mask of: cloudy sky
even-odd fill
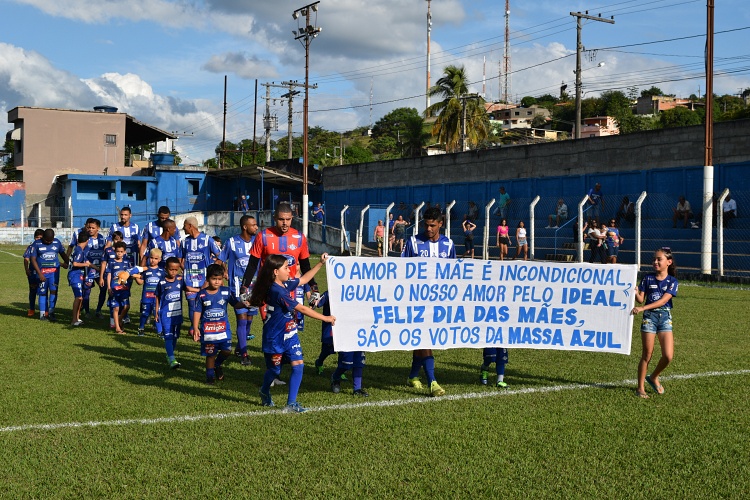
[[[221,137],[224,75],[228,76],[227,139],[235,141],[252,136],[255,80],[259,81],[257,131],[261,136],[265,89],[261,83],[304,79],[304,49],[291,33],[299,27],[290,14],[307,3],[289,0],[0,0],[0,109],[5,123],[7,111],[17,106],[30,106],[87,109],[105,103],[159,128],[192,134],[177,141],[185,162],[199,162],[211,156]],[[653,85],[680,96],[703,93],[706,0],[510,1],[511,63],[510,92],[514,99],[528,95],[557,94],[563,81],[573,90],[576,30],[570,11],[588,11],[591,15],[615,16],[615,25],[592,21],[584,23],[584,89],[589,96],[608,89],[648,88]],[[427,0],[321,0],[314,23],[324,30],[311,44],[310,83],[319,85],[310,96],[310,124],[342,132],[374,121],[395,107],[425,108]],[[503,0],[432,0],[432,82],[447,64],[465,65],[476,92],[484,90],[487,100],[500,98],[498,71],[503,52],[505,20]],[[750,85],[750,6],[746,0],[722,0],[715,13],[715,92],[736,94]],[[284,89],[272,88],[271,113],[279,116],[279,130],[273,138],[286,134],[287,110],[280,97]],[[295,134],[302,131],[302,99],[296,99],[293,120]]]

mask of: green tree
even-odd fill
[[[544,115],[540,114],[536,114],[533,118],[531,123],[531,127],[534,128],[543,128],[548,124],[547,120]]]
[[[427,142],[430,137],[430,133],[425,130],[425,120],[420,116],[414,116],[407,119],[404,123],[404,133],[402,139],[402,157],[417,157],[422,156],[422,151]]]
[[[3,151],[0,151],[0,155],[4,163],[1,169],[7,180],[16,180],[17,176],[17,171],[14,164],[13,152],[14,152],[14,140],[6,140],[4,144]]]
[[[660,88],[653,86],[650,89],[642,90],[640,95],[642,96],[640,97],[653,97],[664,96],[665,94]]]
[[[521,106],[526,107],[530,107],[537,103],[537,99],[531,96],[526,96],[521,99]]]
[[[432,131],[433,137],[437,137],[439,142],[445,144],[446,152],[454,152],[460,150],[462,116],[466,116],[465,123],[466,138],[468,145],[476,146],[489,135],[489,120],[484,108],[484,99],[478,96],[474,97],[468,97],[468,78],[464,67],[450,65],[445,68],[442,76],[428,92],[431,97],[438,97],[443,99],[435,103],[425,110],[425,116],[437,116]]]
[[[182,160],[180,156],[179,157],[179,153],[174,146],[171,152],[174,156],[173,164],[176,165],[178,165],[182,163]]]
[[[699,125],[703,122],[701,115],[684,107],[679,106],[672,109],[666,110],[660,113],[659,117],[659,121],[661,128],[670,128],[688,126]]]

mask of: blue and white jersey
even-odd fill
[[[256,237],[254,235],[249,241],[245,241],[240,235],[235,235],[227,240],[222,247],[219,259],[227,265],[228,278],[230,288],[235,296],[239,296],[241,286],[245,270],[248,264],[254,242]]]
[[[110,279],[110,288],[116,293],[121,294],[125,292],[129,292],[133,279],[129,278],[126,283],[122,284],[118,283],[117,274],[122,271],[127,271],[133,275],[132,265],[125,259],[119,262],[113,259],[107,263],[105,274],[105,281],[109,275]],[[135,273],[139,272],[136,268]]]
[[[602,190],[597,191],[596,192],[594,188],[591,188],[588,193],[588,196],[593,203],[593,206],[599,205],[604,194],[600,191]]]
[[[34,257],[42,273],[46,275],[55,273],[59,271],[60,265],[59,255],[65,255],[65,250],[62,243],[55,237],[50,244],[44,243],[42,239],[36,240],[31,244],[32,248],[30,258]]]
[[[154,248],[159,248],[162,252],[161,260],[158,265],[164,269],[166,260],[171,257],[181,257],[180,242],[173,237],[170,237],[169,240],[164,240],[161,236],[157,236],[149,241],[148,247],[148,251]]]
[[[81,248],[80,246],[76,245],[73,250],[70,259],[68,275],[68,280],[83,280],[85,273],[86,275],[87,267],[77,267],[73,266],[73,263],[83,263],[87,261],[86,248]]]
[[[201,342],[207,343],[231,341],[232,336],[227,311],[229,305],[233,305],[238,302],[232,295],[228,287],[222,286],[213,293],[205,289],[201,290],[197,295],[195,302],[195,311],[200,313],[200,320]]]
[[[197,237],[187,236],[182,242],[182,254],[181,256],[184,260],[184,278],[188,285],[197,288],[201,288],[206,280],[206,268],[213,263],[214,258],[218,258],[221,252],[216,242],[212,238],[201,232]]]
[[[333,325],[329,322],[321,321],[321,342],[325,343],[328,342],[328,343],[332,342],[332,329]],[[323,308],[323,314],[327,316],[331,315],[330,306],[328,293],[326,290],[321,296],[316,305],[317,308]]]
[[[297,326],[294,316],[295,308],[298,304],[294,297],[294,290],[299,284],[299,279],[291,279],[282,286],[274,282],[269,290],[266,302],[266,317],[263,328],[262,351],[266,353],[276,354],[285,352],[285,341],[297,335]]]
[[[98,279],[100,276],[101,263],[105,262],[105,253],[106,241],[105,237],[99,234],[95,237],[90,237],[86,249],[86,258],[93,266],[89,268],[88,275],[89,279]]]
[[[143,229],[140,236],[140,241],[150,241],[162,235],[163,230],[158,220],[147,223],[147,224]],[[179,228],[177,228],[174,237],[178,242],[180,240],[181,236]]]
[[[32,255],[33,248],[33,241],[27,248],[24,253],[23,256],[24,259],[30,259]],[[35,269],[32,265],[29,265],[29,278],[33,279],[38,277],[37,273]]]
[[[419,234],[406,240],[401,256],[404,257],[428,257],[451,258],[456,258],[455,249],[452,239],[440,234],[438,241],[432,241],[427,239],[424,234]]]
[[[140,301],[150,303],[155,303],[157,287],[160,281],[164,279],[165,275],[165,271],[161,268],[157,267],[158,268],[148,268],[140,273],[141,277],[143,280],[142,297]]]
[[[138,250],[141,239],[140,238],[140,230],[137,224],[131,222],[126,226],[116,223],[112,224],[109,230],[108,242],[112,242],[112,234],[116,231],[120,231],[123,235],[123,240],[127,247],[127,254],[130,259],[133,260],[133,256],[138,254]]]
[[[159,315],[163,318],[171,318],[172,321],[182,322],[182,296],[185,289],[185,283],[181,275],[177,275],[173,281],[169,281],[165,278],[159,281],[156,290],[156,295],[159,301]]]
[[[76,247],[78,243],[77,239],[80,232],[87,232],[87,230],[85,226],[80,228],[73,231],[71,241],[69,245],[71,247]]]
[[[641,282],[638,287],[638,291],[645,292],[645,305],[656,302],[662,298],[664,294],[668,293],[673,297],[677,296],[678,288],[678,280],[674,277],[668,275],[664,280],[658,281],[654,273],[649,273],[643,277]],[[663,307],[669,309],[673,307],[671,298]]]

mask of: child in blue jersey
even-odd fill
[[[198,290],[185,284],[183,277],[179,275],[181,268],[179,258],[170,256],[166,261],[165,268],[165,277],[157,284],[156,294],[157,322],[161,323],[168,364],[173,369],[179,368],[181,364],[175,360],[175,350],[183,320],[182,309],[182,298],[185,291],[197,292]]]
[[[335,324],[335,317],[321,315],[309,307],[299,304],[295,298],[295,288],[309,282],[326,261],[328,254],[323,254],[318,264],[298,279],[291,279],[287,257],[280,255],[269,255],[263,263],[252,291],[249,304],[256,307],[266,305],[267,315],[264,323],[262,346],[267,368],[260,391],[262,406],[274,406],[270,393],[271,384],[280,373],[283,361],[287,358],[292,368],[292,372],[289,382],[289,392],[285,412],[303,413],[307,410],[296,401],[303,374],[304,366],[303,355],[294,314],[297,310],[310,317]]]
[[[672,316],[672,298],[677,295],[678,287],[678,281],[676,277],[676,268],[670,248],[661,248],[654,253],[653,263],[654,273],[650,273],[644,276],[636,291],[636,301],[646,305],[633,307],[632,314],[644,313],[641,327],[642,347],[642,355],[638,368],[638,386],[636,390],[636,395],[641,398],[648,398],[645,388],[646,381],[657,394],[664,394],[665,391],[659,380],[659,375],[671,362],[674,350]],[[661,358],[651,375],[646,375],[654,347],[655,337],[658,337],[661,348]]]
[[[71,255],[68,276],[68,282],[72,289],[74,298],[72,313],[71,326],[76,327],[80,326],[84,323],[80,318],[80,313],[83,299],[84,283],[85,279],[84,276],[87,272],[91,264],[86,257],[86,249],[89,239],[89,234],[82,232],[78,234],[77,245],[74,249]]]
[[[344,375],[348,370],[352,370],[353,394],[358,397],[369,397],[369,393],[362,388],[362,375],[366,359],[364,351],[356,351],[352,352],[338,352],[338,365],[331,378],[331,388],[333,393],[339,393],[341,390],[341,381],[345,379]],[[322,307],[324,316],[330,316],[330,308],[328,292],[324,292],[320,297],[311,304],[313,307],[320,308]],[[322,321],[323,336],[331,339],[331,348],[332,350],[333,327],[332,323]],[[316,359],[316,367],[319,365]]]
[[[509,385],[504,380],[505,367],[508,361],[508,348],[483,348],[483,363],[480,369],[480,382],[484,385],[488,385],[488,374],[489,368],[492,363],[495,363],[496,368],[497,380],[496,385],[501,388],[505,388]]]
[[[156,291],[158,284],[165,276],[165,272],[159,265],[162,254],[161,249],[154,248],[149,251],[148,267],[144,269],[136,279],[137,283],[143,286],[140,309],[140,322],[138,330],[138,336],[143,336],[145,333],[145,327],[149,317],[153,315],[155,319],[157,315],[156,302]],[[157,321],[154,323],[157,335],[162,336],[161,323]]]
[[[30,262],[38,276],[39,282],[37,293],[39,298],[40,320],[55,321],[55,309],[57,298],[57,292],[59,283],[60,267],[68,269],[69,258],[62,243],[56,237],[53,229],[45,229],[42,238],[33,242],[30,254]],[[61,256],[63,263],[59,260]]]
[[[109,294],[109,307],[112,312],[112,316],[114,323],[114,329],[117,334],[124,334],[122,327],[124,318],[128,311],[130,306],[130,288],[133,280],[129,278],[123,282],[117,278],[121,271],[128,271],[132,266],[125,258],[127,251],[126,244],[122,241],[118,241],[113,246],[115,254],[114,259],[108,261],[105,273],[106,284]]]
[[[38,275],[31,265],[30,262],[31,252],[33,247],[31,243],[23,253],[24,268],[29,287],[29,294],[28,296],[29,306],[27,314],[28,317],[34,317],[36,313],[35,308],[37,293],[39,282]],[[38,240],[42,238],[44,230],[38,228],[34,233],[34,240]]]
[[[232,336],[227,311],[227,304],[234,306],[241,304],[232,295],[229,288],[223,285],[224,267],[217,264],[210,264],[206,270],[206,287],[196,294],[195,307],[191,319],[194,341],[201,341],[201,355],[206,357],[206,379],[208,384],[213,385],[216,379],[220,381],[224,379],[223,364],[231,354],[231,346]]]
[[[443,215],[439,208],[431,207],[424,211],[423,220],[425,228],[421,234],[413,236],[407,240],[402,252],[401,257],[431,257],[456,259],[455,247],[451,239],[439,233],[443,225]],[[435,397],[442,396],[445,392],[436,381],[434,370],[435,363],[432,349],[420,349],[413,351],[412,366],[407,382],[409,386],[419,389],[423,387],[419,377],[420,368],[423,368],[428,380],[431,396]]]

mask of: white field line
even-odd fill
[[[14,257],[21,258],[23,258],[23,256],[21,255],[14,254],[10,252],[2,250],[0,250],[0,252],[4,253],[5,254],[10,255]]]
[[[395,407],[416,404],[433,403],[494,397],[505,397],[528,394],[535,394],[601,388],[624,387],[632,387],[637,383],[633,378],[621,381],[585,384],[570,384],[512,390],[503,390],[483,392],[479,393],[475,392],[445,396],[437,398],[423,397],[381,401],[351,403],[308,408],[308,412],[324,412],[365,408]],[[30,424],[4,427],[0,427],[0,433],[9,433],[22,431],[51,430],[70,428],[83,428],[117,426],[163,424],[225,419],[258,417],[282,413],[281,408],[242,412],[220,413],[166,417],[147,419],[132,419],[44,424]],[[721,371],[665,376],[661,377],[662,380],[686,380],[700,378],[750,375],[750,369],[732,371]]]

